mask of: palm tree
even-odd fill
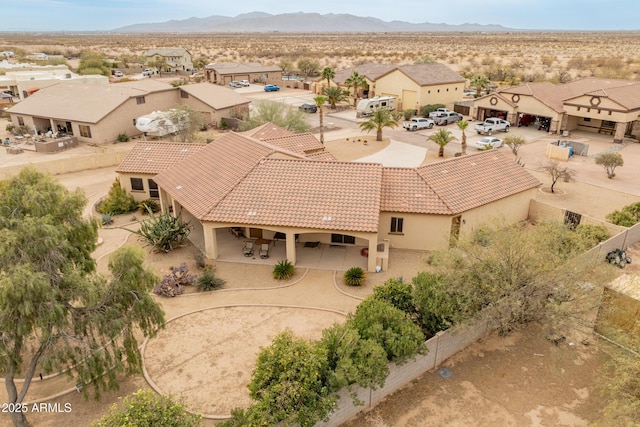
[[[457,139],[447,130],[441,127],[441,129],[429,136],[427,140],[435,142],[439,146],[439,150],[438,157],[444,157],[444,147],[450,142]]]
[[[466,153],[466,135],[465,131],[467,128],[469,124],[469,122],[465,120],[462,120],[457,123],[458,128],[460,129],[462,133],[461,138],[461,151],[464,156]]]
[[[477,88],[477,96],[480,96],[481,92],[489,86],[490,82],[485,76],[480,75],[476,75],[470,82],[470,86],[473,87]]]
[[[358,70],[354,70],[350,77],[345,80],[345,84],[348,86],[353,86],[354,94],[353,92],[354,100],[354,108],[357,103],[358,91],[357,93],[359,87],[365,87],[367,84],[366,80],[364,76],[359,74]]]
[[[378,108],[378,109],[373,110],[372,115],[365,121],[360,123],[359,125],[361,129],[367,132],[375,129],[377,133],[376,134],[376,141],[382,141],[382,134],[383,128],[388,127],[394,127],[398,126],[398,122],[390,110]]]
[[[324,144],[323,123],[323,106],[327,100],[327,98],[323,96],[317,96],[313,98],[317,107],[318,107],[319,113],[319,117],[320,137],[320,141],[323,145]]]
[[[346,101],[349,93],[341,88],[336,86],[331,87],[323,88],[323,94],[326,98],[326,101],[330,104],[332,109],[336,109],[336,104],[343,101]]]
[[[331,86],[330,82],[334,77],[335,79],[335,72],[333,68],[327,66],[326,68],[325,66],[321,72],[321,75],[322,79],[327,81],[327,87]]]

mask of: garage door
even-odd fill
[[[418,109],[419,107],[417,104],[417,92],[415,91],[407,90],[403,90],[402,103],[402,109]]]

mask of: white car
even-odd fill
[[[124,77],[124,73],[120,71],[115,71],[114,74],[115,77]]]
[[[250,84],[248,80],[240,80],[239,83],[241,86],[246,87],[250,86]]]
[[[502,139],[497,138],[493,137],[484,137],[475,143],[476,148],[482,150],[502,147],[503,143]]]

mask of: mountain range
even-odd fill
[[[262,12],[252,12],[232,17],[216,15],[203,18],[194,17],[182,20],[174,20],[158,23],[143,23],[130,25],[111,30],[118,33],[153,33],[157,32],[190,33],[242,33],[259,32],[263,33],[272,32],[299,33],[364,32],[498,32],[514,30],[500,25],[463,24],[453,25],[442,23],[412,23],[401,21],[385,21],[371,17],[363,17],[347,14],[289,13],[274,15]]]

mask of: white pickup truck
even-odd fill
[[[491,135],[495,131],[500,131],[509,132],[510,128],[510,123],[505,120],[497,118],[488,118],[482,123],[476,124],[474,128],[478,134],[484,134]]]
[[[430,119],[434,119],[440,116],[441,114],[446,113],[451,113],[452,111],[446,108],[439,108],[429,113],[429,117]]]
[[[436,124],[433,120],[425,118],[414,118],[409,121],[405,121],[403,124],[403,128],[409,131],[415,131],[419,129],[430,129]]]

